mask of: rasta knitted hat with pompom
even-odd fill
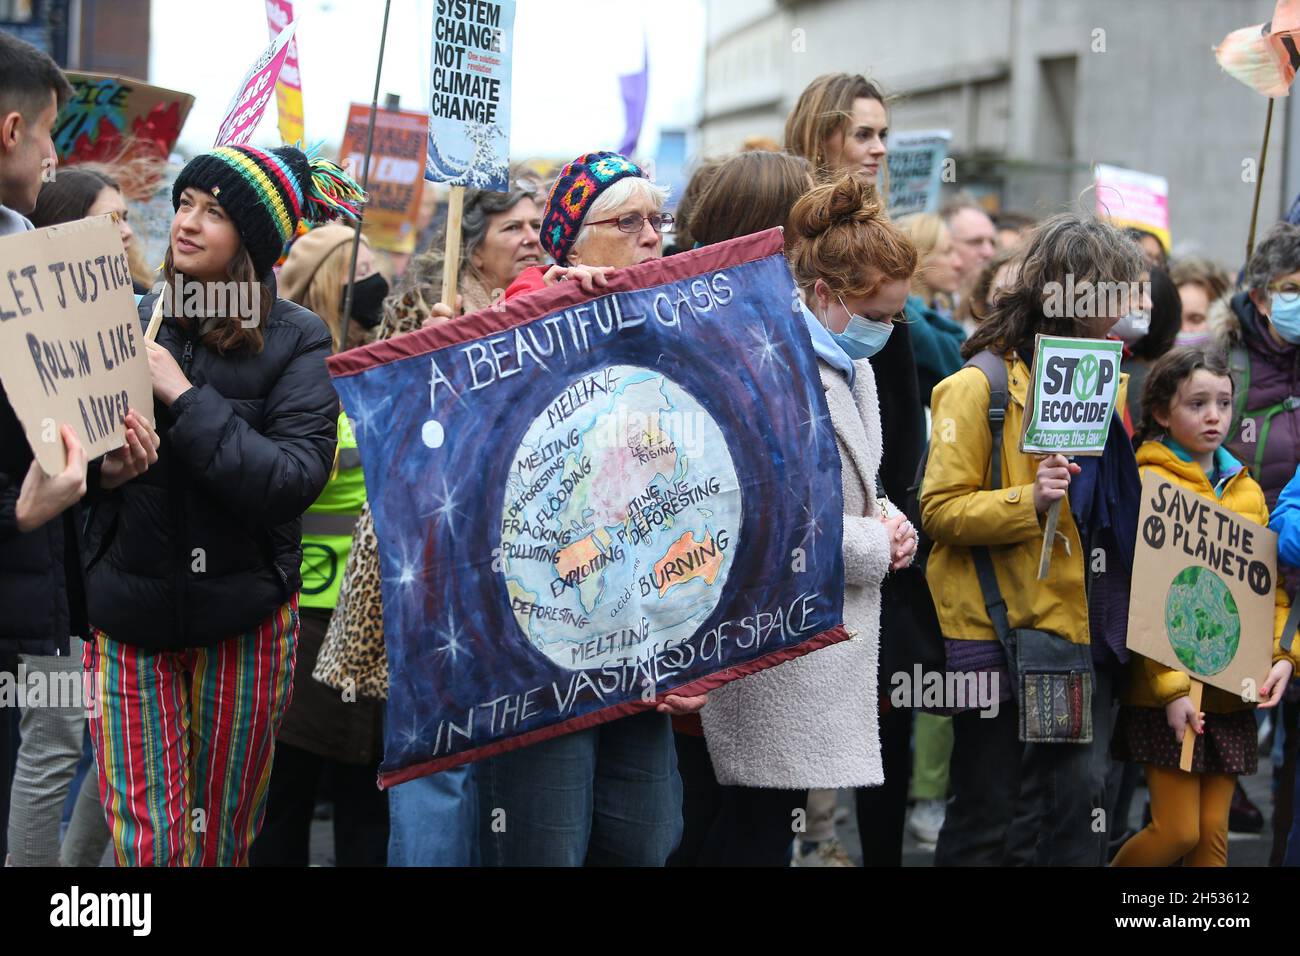
[[[649,178],[641,168],[620,154],[608,151],[583,154],[572,161],[562,169],[549,194],[543,215],[540,242],[557,264],[566,265],[568,255],[590,207],[601,193],[620,179],[631,177]]]
[[[289,146],[267,151],[245,146],[222,146],[194,158],[184,167],[174,183],[172,195],[174,209],[178,208],[182,193],[188,186],[211,194],[222,207],[238,231],[259,278],[268,274],[287,242],[293,238],[300,220],[318,224],[341,217],[359,219],[359,207],[367,198],[356,182],[336,164]]]

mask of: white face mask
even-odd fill
[[[1135,344],[1147,335],[1150,329],[1150,313],[1143,311],[1137,311],[1126,314],[1111,328],[1110,334],[1129,345]]]

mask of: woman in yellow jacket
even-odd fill
[[[1205,688],[1201,713],[1190,702],[1190,677],[1184,672],[1134,654],[1113,742],[1114,757],[1144,764],[1151,802],[1152,821],[1124,845],[1114,860],[1114,866],[1168,866],[1179,860],[1190,866],[1226,866],[1229,811],[1237,775],[1256,773],[1258,760],[1254,702],[1214,687]],[[1267,527],[1269,517],[1263,490],[1246,469],[1222,445],[1233,415],[1233,383],[1223,357],[1186,346],[1167,353],[1154,363],[1145,382],[1142,406],[1146,413],[1135,438],[1142,441],[1137,454],[1139,466]],[[1270,708],[1280,702],[1298,659],[1280,649],[1280,640],[1290,604],[1281,586],[1276,591],[1272,668],[1259,694],[1259,708]],[[1189,728],[1198,735],[1190,773],[1179,770],[1181,743]]]
[[[977,705],[961,698],[944,702],[955,714],[950,782],[953,794],[936,849],[936,865],[1101,865],[1105,859],[1104,827],[1098,832],[1096,811],[1103,806],[1115,683],[1122,677],[1129,577],[1141,484],[1130,444],[1118,417],[1113,417],[1104,455],[1072,463],[1059,454],[1039,458],[1018,452],[1036,333],[1102,338],[1128,309],[1141,264],[1139,249],[1111,226],[1090,217],[1060,215],[1043,222],[1029,239],[1017,278],[962,350],[967,359],[985,351],[1005,367],[1007,401],[996,477],[990,423],[990,380],[981,369],[966,367],[939,383],[932,395],[932,432],[921,506],[923,527],[935,543],[926,570],[944,639],[948,672],[984,688]],[[1015,665],[1026,673],[1028,643],[1074,662],[1065,678],[1078,694],[1060,688],[1070,707],[1070,740],[1045,742],[1035,734],[1022,734],[1020,689],[1013,687],[1007,657],[987,609],[976,566],[983,553],[991,560],[1011,631],[1045,632],[1021,637]],[[1063,501],[1048,577],[1037,581],[1046,512],[1055,501]],[[1031,699],[1024,716],[1042,716],[1038,702],[1059,699],[1049,694]]]

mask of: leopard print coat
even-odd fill
[[[313,679],[340,690],[353,690],[358,697],[387,699],[388,675],[383,629],[380,558],[371,510],[368,502],[359,516],[337,601],[317,663],[312,673]],[[431,313],[429,300],[436,301],[437,291],[423,282],[386,301],[383,320],[375,337],[379,340],[418,330]],[[461,286],[464,303],[477,303],[479,297],[470,282],[462,282]]]

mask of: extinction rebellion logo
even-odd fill
[[[1090,353],[1077,358],[1054,355],[1049,358],[1045,370],[1044,393],[1046,397],[1041,406],[1040,424],[1047,425],[1070,423],[1095,423],[1103,420],[1108,404],[1102,399],[1107,385],[1115,378],[1115,364],[1107,359],[1099,359]]]

